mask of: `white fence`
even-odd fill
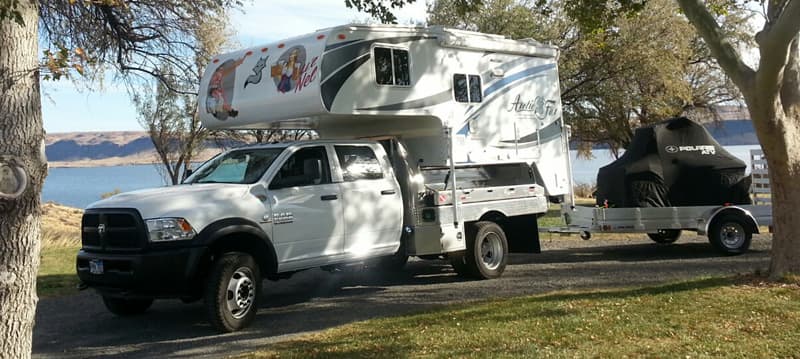
[[[758,149],[750,150],[751,168],[751,178],[752,180],[750,192],[753,199],[753,204],[758,205],[767,205],[771,204],[771,191],[769,177],[768,165],[762,150]]]

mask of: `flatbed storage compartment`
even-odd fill
[[[687,118],[674,118],[654,125],[637,129],[629,149],[616,161],[600,169],[597,178],[596,204],[603,207],[646,207],[701,206],[731,204],[752,204],[749,194],[750,178],[745,176],[746,164],[725,150],[708,132],[703,126]]]

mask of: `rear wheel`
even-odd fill
[[[751,227],[748,222],[739,215],[731,214],[726,214],[714,220],[709,229],[708,236],[711,243],[718,251],[728,255],[735,255],[743,253],[747,251],[751,243],[752,235]]]
[[[103,296],[103,301],[107,309],[112,313],[119,316],[129,316],[143,313],[153,304],[153,299],[132,299]]]
[[[681,234],[681,230],[677,229],[661,229],[656,232],[647,234],[650,239],[657,243],[662,244],[669,244],[673,243],[678,240]]]
[[[224,254],[215,261],[206,288],[204,298],[209,322],[218,330],[222,332],[233,332],[248,326],[254,319],[256,314],[258,299],[260,295],[261,281],[259,267],[251,256],[245,253],[233,252]]]
[[[486,221],[482,221],[476,223],[467,229],[467,246],[466,251],[462,254],[451,256],[451,263],[456,271],[460,275],[472,277],[479,279],[490,279],[500,277],[504,271],[507,264],[508,256],[508,247],[506,235],[500,226],[492,222]]]

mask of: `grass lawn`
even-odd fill
[[[75,268],[75,259],[79,246],[64,246],[62,247],[44,247],[41,252],[41,262],[37,279],[37,292],[40,297],[45,297],[68,294],[77,293],[76,285],[79,283]]]
[[[240,356],[246,358],[280,357],[285,358],[327,357],[332,358],[383,357],[599,357],[605,358],[644,357],[674,358],[717,357],[755,358],[760,357],[796,357],[800,350],[800,287],[796,284],[763,284],[753,278],[709,278],[651,287],[574,293],[560,293],[453,306],[448,309],[415,315],[371,320],[347,325],[267,347],[260,351]]]
[[[37,292],[40,297],[46,297],[73,293],[77,292],[76,287],[78,280],[75,269],[75,257],[80,246],[80,223],[83,210],[67,207],[52,203],[47,203],[43,205],[42,230],[42,247],[40,255],[41,262],[37,279]]]

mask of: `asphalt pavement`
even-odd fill
[[[300,335],[371,318],[394,316],[424,311],[453,303],[545,293],[556,291],[648,285],[706,276],[745,273],[766,269],[769,262],[770,236],[755,236],[750,252],[739,256],[722,256],[715,252],[704,237],[688,235],[673,245],[657,245],[643,236],[639,239],[583,241],[542,234],[542,254],[513,254],[503,276],[499,279],[482,281],[468,280],[457,276],[445,261],[410,261],[403,273],[387,275],[368,270],[352,270],[336,273],[312,270],[299,273],[289,279],[276,282],[264,281],[262,300],[256,319],[252,326],[241,332],[219,335],[206,322],[202,302],[185,304],[177,300],[157,300],[149,311],[140,316],[121,318],[107,312],[100,297],[90,290],[63,297],[41,299],[38,305],[34,332],[33,355],[37,358],[129,358],[160,357],[183,358],[216,358],[254,350],[269,344],[291,339]]]

